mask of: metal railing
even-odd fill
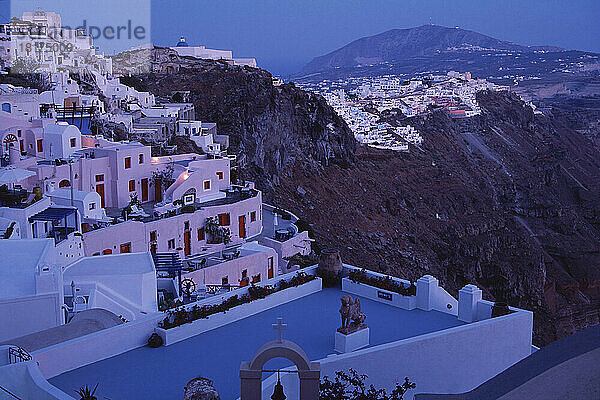
[[[242,287],[239,285],[215,285],[207,284],[206,287],[206,294],[211,295],[215,295],[219,293],[224,289],[228,291]]]
[[[32,360],[32,356],[26,351],[20,347],[18,346],[11,346],[8,350],[9,364],[14,364],[28,361]]]

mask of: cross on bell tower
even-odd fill
[[[277,337],[276,341],[279,343],[283,343],[283,330],[287,329],[287,324],[283,324],[283,318],[279,317],[278,319],[277,317],[277,324],[272,324],[272,328],[277,331]]]

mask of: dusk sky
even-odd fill
[[[236,57],[256,57],[260,66],[282,75],[297,72],[312,58],[332,51],[360,37],[372,35],[396,28],[408,28],[430,23],[473,30],[496,38],[527,45],[554,45],[566,48],[600,52],[600,0],[574,0],[566,1],[544,0],[531,1],[515,0],[493,1],[469,0],[370,0],[304,0],[300,1],[274,0],[255,1],[237,0],[202,1],[198,0],[152,0],[152,39],[155,44],[165,46],[175,44],[181,35],[185,36],[190,44],[203,44],[210,48],[231,49]],[[9,0],[0,0],[6,10]]]
[[[237,57],[256,57],[260,65],[276,73],[285,74],[297,72],[314,57],[330,52],[356,39],[396,28],[409,28],[429,23],[430,19],[434,24],[469,29],[501,39],[527,45],[554,45],[566,48],[600,52],[600,0],[538,1],[508,0],[499,1],[463,0],[444,0],[307,0],[297,1],[277,0],[259,1],[237,0],[203,1],[193,0],[153,0],[153,40],[160,45],[175,43],[182,34],[189,42],[216,48],[232,49]]]

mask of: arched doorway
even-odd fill
[[[18,138],[13,134],[9,134],[7,135],[6,135],[3,141],[3,147],[5,154],[8,154],[11,147],[15,146],[18,141]]]
[[[310,362],[305,352],[295,343],[281,338],[281,329],[286,329],[279,317],[277,325],[273,325],[273,328],[278,330],[278,339],[267,343],[259,349],[250,362],[242,362],[240,369],[241,391],[241,400],[262,400],[262,374],[265,363],[272,359],[281,357],[293,362],[297,368],[300,382],[300,400],[318,400],[319,396],[320,370],[320,363]]]

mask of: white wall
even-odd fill
[[[13,364],[0,367],[0,385],[5,389],[22,399],[49,400],[75,400],[47,382],[40,373],[34,360],[22,363]],[[13,396],[7,396],[5,392],[0,391],[0,398],[14,400]]]
[[[333,355],[317,361],[321,363],[321,376],[334,376],[336,371],[354,369],[359,373],[368,375],[367,383],[391,390],[396,380],[401,383],[405,376],[417,384],[416,389],[409,392],[408,400],[418,393],[460,393],[471,390],[527,356],[531,353],[533,314],[528,311],[519,310],[511,314],[377,346],[372,347],[341,355]],[[297,387],[293,382],[286,386],[284,379],[291,379],[284,376],[282,382],[289,392],[287,398],[294,398],[293,389]],[[263,395],[272,393],[273,389],[272,385],[263,385]],[[386,328],[370,326],[370,330]]]
[[[22,336],[46,329],[58,326],[63,323],[61,304],[58,293],[50,293],[33,296],[13,299],[0,300],[0,341],[4,342],[10,339]]]
[[[66,372],[128,351],[146,345],[149,337],[160,320],[164,319],[164,313],[158,313],[120,325],[52,346],[33,352],[32,356],[38,363],[40,370],[45,378],[48,379]]]

